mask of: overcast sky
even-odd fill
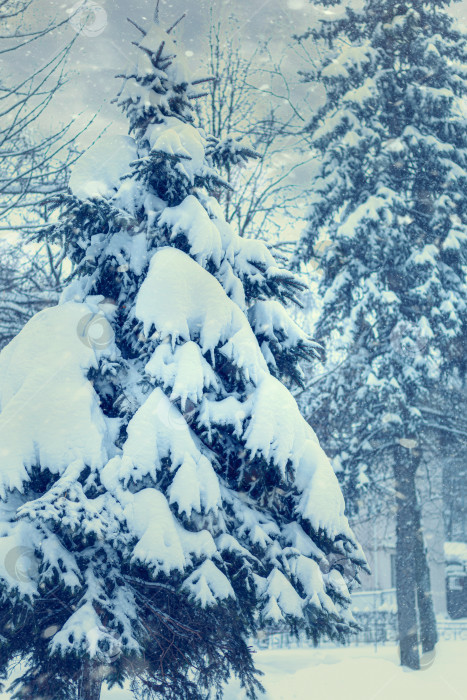
[[[151,19],[154,12],[155,0],[93,0],[96,7],[94,21],[84,33],[79,33],[74,47],[70,64],[71,80],[52,114],[48,113],[48,120],[66,121],[74,114],[84,111],[84,118],[98,112],[96,128],[112,123],[116,129],[121,123],[119,112],[111,103],[120,84],[113,76],[127,66],[135,50],[131,43],[140,35],[126,20],[127,16],[142,24]],[[293,79],[296,75],[294,51],[286,49],[294,33],[300,33],[315,22],[323,11],[306,0],[160,0],[161,24],[168,27],[183,13],[188,14],[177,28],[177,37],[189,54],[195,70],[201,65],[206,46],[206,37],[213,12],[215,17],[227,19],[233,13],[239,20],[238,36],[247,52],[260,41],[272,37],[275,51],[286,50],[289,57],[287,66]],[[6,54],[2,63],[3,71],[8,74],[27,74],[35,66],[54,53],[74,35],[74,28],[68,25],[62,35],[31,44],[29,55],[19,62],[17,54]],[[34,0],[33,14],[28,17],[32,26],[43,26],[48,19],[62,20],[77,4],[61,0]],[[459,17],[467,17],[467,0],[453,5],[453,12]]]
[[[88,30],[78,36],[74,47],[70,64],[72,79],[56,108],[54,117],[64,121],[74,113],[84,112],[89,116],[99,110],[98,125],[120,120],[118,110],[110,104],[119,86],[114,76],[125,68],[135,51],[131,43],[141,35],[125,20],[128,16],[142,25],[153,17],[155,0],[96,0],[95,20]],[[289,43],[293,33],[300,32],[314,21],[316,12],[306,0],[194,0],[160,0],[161,25],[168,27],[186,11],[186,17],[177,28],[176,36],[190,56],[195,72],[202,63],[206,45],[206,38],[211,19],[211,12],[218,18],[227,18],[233,13],[239,20],[238,35],[247,52],[260,41],[272,37],[277,50]],[[47,19],[59,20],[66,17],[75,4],[56,0],[35,0],[34,14],[28,18],[33,26],[42,26]],[[74,35],[73,27],[68,26],[61,36],[39,41],[31,45],[29,56],[34,64],[47,58]],[[32,65],[25,59],[18,63],[17,56],[6,54],[6,72],[27,74]]]

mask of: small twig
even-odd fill
[[[214,76],[209,76],[207,77],[206,77],[191,81],[191,85],[196,85],[201,84],[205,82],[212,82],[216,81],[216,77]]]
[[[131,24],[143,34],[143,36],[146,36],[147,32],[143,29],[135,22],[131,19],[127,17],[127,21]]]
[[[181,17],[175,21],[175,22],[170,28],[166,30],[168,35],[169,34],[170,34],[173,29],[186,17],[186,13],[187,12],[183,13]]]
[[[164,46],[165,46],[165,42],[163,41],[160,46],[156,55],[155,62],[157,64],[161,56]]]

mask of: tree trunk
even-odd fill
[[[420,639],[422,646],[422,650],[424,654],[433,651],[438,640],[437,631],[436,620],[433,603],[429,568],[421,523],[420,508],[417,506],[414,512],[414,521],[416,537],[415,545],[416,549],[415,556],[417,588],[417,603],[419,612],[420,632]]]
[[[78,696],[78,700],[100,700],[102,681],[102,677],[97,673],[98,669],[95,663],[88,659],[86,659],[83,664],[82,673],[79,681]]]
[[[414,525],[414,515],[417,504],[415,485],[415,468],[410,458],[401,451],[405,448],[400,448],[394,468],[396,495],[396,590],[400,654],[401,665],[414,669],[420,669],[418,642],[417,595],[416,589],[417,583],[415,561],[416,545],[416,535]]]

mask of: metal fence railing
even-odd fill
[[[397,619],[396,613],[376,611],[376,612],[354,613],[357,620],[362,629],[347,642],[347,646],[396,644],[398,640]],[[285,629],[278,629],[265,631],[254,641],[254,645],[258,650],[265,649],[278,649],[311,648],[315,646],[313,642],[301,634],[298,638]],[[450,620],[440,617],[437,621],[438,636],[440,640],[449,641],[467,641],[467,618],[458,620]],[[319,642],[320,647],[339,646],[334,642],[326,640]]]

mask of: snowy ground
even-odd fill
[[[402,669],[398,663],[397,647],[393,646],[380,646],[376,652],[369,646],[339,648],[266,650],[257,652],[256,664],[265,674],[262,680],[266,693],[262,700],[379,700],[467,700],[467,641],[440,642],[433,664],[421,671],[413,672]],[[101,700],[134,700],[131,692],[119,689],[103,690]],[[225,690],[224,700],[245,700],[245,695],[234,679]],[[0,693],[0,700],[10,700],[10,695]]]
[[[257,665],[265,674],[263,682],[267,692],[263,700],[335,700],[339,698],[350,700],[467,700],[467,641],[454,642],[441,642],[438,646],[436,656],[431,666],[419,672],[404,671],[398,664],[397,648],[391,646],[379,647],[376,654],[372,647],[351,647],[347,648],[271,650],[257,652]],[[244,700],[244,694],[234,680],[225,691],[224,700]],[[132,700],[131,694],[121,690],[103,693],[102,700]]]

